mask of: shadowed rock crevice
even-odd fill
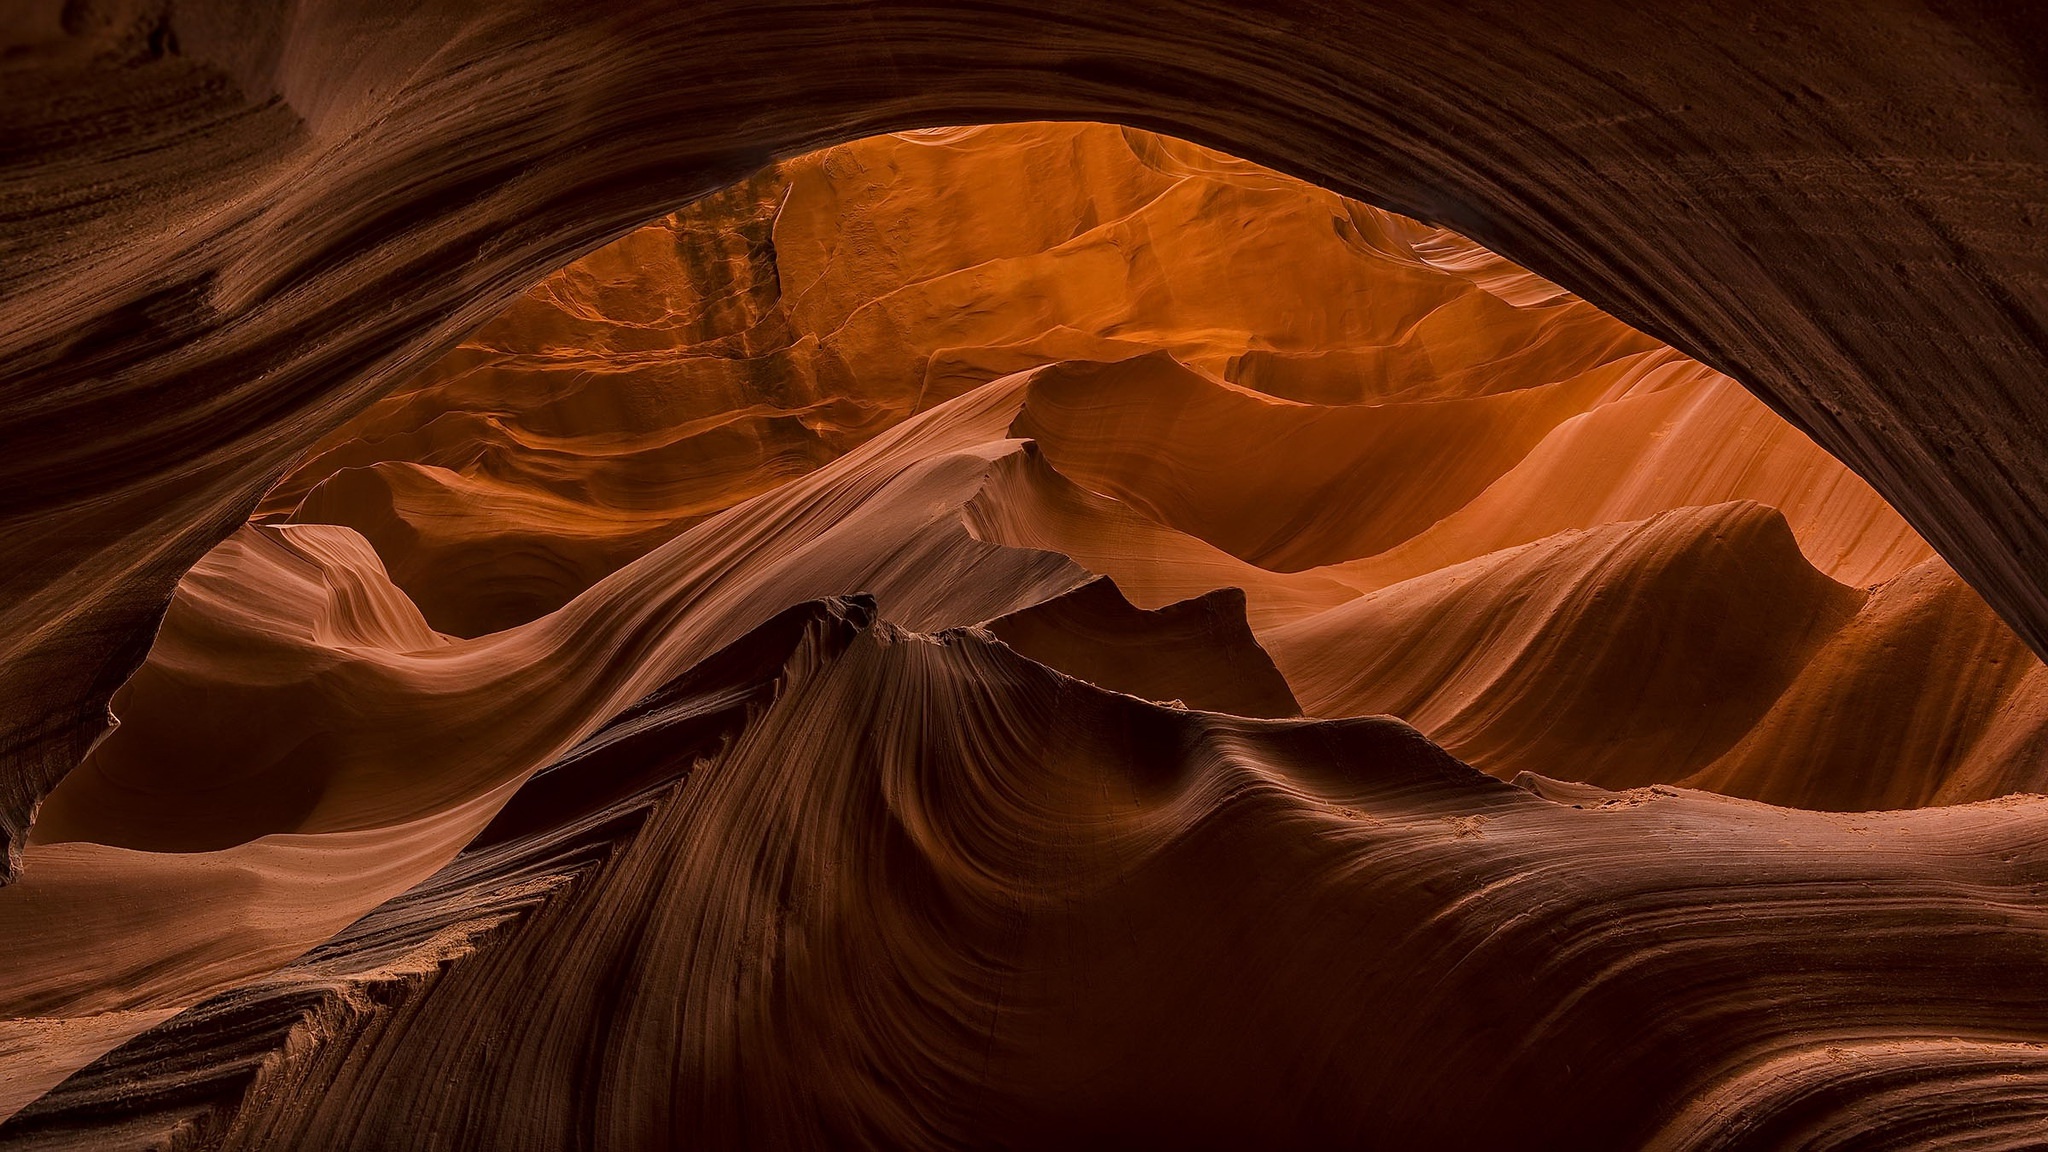
[[[491,8],[111,2],[34,5],[0,19],[0,83],[22,125],[0,152],[0,688],[1,1145],[27,1147],[1217,1147],[2020,1147],[2048,1117],[2042,959],[2048,682],[2042,640],[2041,263],[2033,217],[2048,160],[2037,46],[2006,16],[1918,0],[1735,14],[1707,5],[1138,4],[1112,13],[909,3]]]

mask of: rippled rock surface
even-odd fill
[[[1133,1146],[1682,1148],[2024,1146],[2048,1119],[2048,801],[2048,668],[1872,488],[1736,383],[1463,237],[1178,140],[1110,125],[1028,124],[879,136],[782,162],[572,263],[315,444],[181,581],[149,657],[112,700],[121,724],[45,799],[0,915],[13,963],[0,977],[1,1145],[25,1147],[447,1148]]]

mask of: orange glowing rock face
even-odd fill
[[[802,157],[647,227],[559,272],[411,385],[334,434],[264,504],[269,516],[356,528],[434,629],[460,637],[501,631],[550,613],[606,575],[711,515],[823,465],[882,430],[1014,372],[1036,371],[1012,433],[1035,442],[1042,478],[1115,503],[1077,538],[1004,539],[1063,553],[1153,609],[1221,586],[1245,589],[1249,614],[1314,715],[1397,714],[1481,768],[1625,785],[1682,781],[1817,807],[1898,806],[2001,794],[2025,783],[1972,762],[2040,727],[2024,677],[2037,664],[1869,488],[1740,387],[1465,240],[1186,143],[1101,125],[1028,125],[901,133]],[[1928,653],[1937,669],[1995,659],[2005,671],[1880,740],[1841,739],[1787,715],[1858,714],[1909,688],[1905,663],[1862,667],[1916,628],[1998,637]],[[1918,577],[1967,617],[1937,627],[1858,607],[1867,591],[1931,563]],[[1755,764],[1841,756],[1861,764],[1788,783]],[[1212,548],[1249,567],[1217,570]]]
[[[1735,383],[1461,238],[1186,143],[1107,125],[1028,124],[882,136],[792,160],[624,237],[553,275],[430,369],[326,438],[182,584],[150,659],[113,704],[123,723],[48,799],[0,917],[18,963],[0,977],[0,1048],[25,1069],[0,1104],[16,1110],[123,1040],[108,1067],[141,1067],[171,1044],[159,1021],[398,981],[414,1031],[310,1023],[261,1098],[207,1080],[179,1105],[284,1146],[375,1145],[443,1106],[429,1085],[493,1081],[421,1037],[489,1031],[504,1051],[599,1051],[520,1064],[520,1092],[566,1102],[586,1074],[615,1094],[599,1108],[476,1121],[474,1147],[649,1146],[672,1140],[949,1146],[1000,1123],[1023,1144],[1071,1133],[1371,1134],[1344,1102],[1395,1091],[1408,1039],[1465,1011],[1433,941],[1527,919],[1431,888],[1440,875],[1485,892],[1548,867],[1543,907],[1589,914],[1631,884],[1681,904],[1755,900],[1755,941],[1819,956],[1840,933],[1826,920],[1740,888],[1890,877],[1909,867],[1819,811],[1923,808],[2048,786],[2048,671],[1872,490]],[[1681,1144],[1691,1069],[1651,1068],[1588,1147]],[[1473,1047],[1429,1075],[1535,1105],[1551,1080]],[[1608,984],[1595,1021],[1559,1025],[1529,1068],[1582,1058],[1649,993]],[[1628,968],[1630,943],[1609,954],[1525,969],[1529,1009]],[[1703,980],[1729,942],[1708,918],[1654,945],[1676,980]],[[1979,822],[1985,844],[2028,838],[1982,810],[1870,814],[1856,833]],[[17,1122],[90,1134],[95,1098],[74,1078]],[[1317,1051],[1319,1087],[1289,1104],[1266,1083],[1282,1052]],[[1781,1016],[1817,996],[1791,983],[1727,1011]],[[1732,1038],[1724,1098],[1769,1091]],[[1441,1142],[1446,1121],[1389,1108],[1388,1133]],[[1226,1004],[1254,974],[1324,991]],[[564,1022],[536,1023],[519,990],[546,986]],[[134,1103],[138,1132],[184,1114]],[[1941,955],[1934,929],[1895,947]],[[1402,939],[1366,964],[1361,941]]]

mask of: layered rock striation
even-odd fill
[[[147,659],[112,698],[120,723],[43,802],[0,914],[12,961],[0,978],[0,1146],[38,1148],[444,1147],[1261,1146],[1656,1148],[2027,1146],[2048,1116],[2042,940],[2048,667],[1871,487],[1735,382],[1467,239],[1190,144],[1135,129],[1066,122],[935,130],[872,138],[783,161],[570,264],[315,444],[180,582]]]
[[[566,262],[775,159],[883,130],[1032,117],[1123,121],[1200,140],[1474,237],[1743,382],[1881,490],[2038,650],[2048,612],[2035,571],[2043,548],[2041,258],[2036,217],[2048,154],[2042,49],[2030,13],[2005,3],[1914,0],[1755,8],[1578,0],[1450,8],[1407,0],[1335,5],[1269,0],[1226,8],[1162,0],[1104,15],[1093,6],[878,3],[564,6],[319,0],[261,10],[225,0],[30,0],[0,16],[4,293],[0,293],[0,659],[3,874],[11,879],[34,805],[106,728],[105,703],[141,662],[174,585],[316,441]]]

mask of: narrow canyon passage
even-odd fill
[[[1194,145],[1126,127],[1059,123],[938,129],[870,138],[783,162],[573,263],[316,446],[182,582],[149,658],[113,701],[121,725],[44,800],[0,917],[16,963],[0,977],[1,1145],[392,1148],[429,1129],[448,1147],[1915,1147],[1959,1135],[2019,1148],[2048,1121],[2048,800],[2048,697],[2042,662],[1871,488],[1738,384],[1461,237]]]

